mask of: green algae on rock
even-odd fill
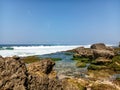
[[[76,67],[80,68],[85,67],[86,67],[86,63],[79,61],[76,62]]]
[[[28,57],[23,57],[23,59],[21,60],[25,61],[23,62],[27,64],[35,62],[40,61],[40,58],[36,56],[26,56]]]

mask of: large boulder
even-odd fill
[[[106,46],[104,43],[98,43],[91,45],[91,48],[93,52],[94,58],[98,58],[101,57],[110,59],[114,57],[112,56],[115,56],[114,51],[115,50],[111,47]]]
[[[109,46],[107,46],[103,43],[95,43],[97,44],[92,44],[90,48],[93,49],[101,50],[105,50],[114,51],[113,47]]]
[[[15,59],[11,57],[6,57],[8,58],[0,58],[0,90],[26,90],[27,87],[25,86],[27,78],[26,72],[27,72],[26,66],[25,65],[22,61],[18,60]]]
[[[106,46],[104,43],[97,43],[90,46],[92,47],[89,48],[79,47],[75,49],[74,50],[75,54],[72,56],[75,58],[77,58],[75,57],[80,58],[78,57],[83,58],[95,59],[101,57],[108,59],[112,59],[113,57],[114,55],[115,57],[114,49],[111,47]]]
[[[28,90],[63,90],[62,86],[61,81],[60,81],[56,79],[57,77],[58,76],[54,75],[53,71],[53,67],[55,64],[53,61],[49,60],[41,60],[41,61],[29,64],[27,67],[28,71]],[[53,77],[55,78],[51,78],[51,76]]]
[[[91,49],[96,49],[100,50],[103,49],[101,50],[106,49],[106,45],[103,43],[97,43],[92,45],[91,44]]]

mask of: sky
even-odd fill
[[[0,0],[0,44],[89,44],[94,43],[101,42],[109,44],[115,44],[119,42],[120,40],[120,0]]]

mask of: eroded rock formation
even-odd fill
[[[62,86],[61,81],[60,81],[55,78],[49,78],[49,73],[51,76],[52,69],[55,64],[53,61],[49,60],[41,60],[43,61],[33,63],[26,66],[24,62],[19,58],[15,56],[14,57],[10,57],[4,58],[0,57],[0,90],[63,90]]]
[[[25,63],[19,57],[15,56],[13,57],[5,57],[7,58],[0,57],[0,90],[79,90],[78,86],[75,85],[75,82],[74,84],[65,79],[60,80],[58,79],[57,78],[55,71],[53,70],[53,66],[56,64],[53,61],[49,60],[42,60],[38,62],[36,62],[29,64],[25,65]]]
[[[114,58],[112,57],[115,56],[114,51],[115,50],[111,47],[106,46],[104,43],[96,43],[98,44],[94,44],[90,46],[92,47],[88,48],[81,47],[74,49],[74,52],[76,52],[74,55],[74,57],[79,57],[86,58],[95,59],[101,57],[108,59]]]
[[[17,59],[15,59],[11,57],[3,58],[1,56],[0,61],[0,90],[26,90],[27,86],[26,88],[27,73],[27,69],[24,63],[21,61]]]

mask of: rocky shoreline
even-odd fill
[[[77,68],[87,66],[85,65],[89,64],[86,78],[64,76],[57,76],[57,74],[55,70],[53,68],[55,64],[55,62],[50,59],[38,60],[38,58],[36,58],[33,60],[34,59],[30,57],[26,60],[32,59],[32,62],[26,65],[26,61],[22,58],[15,56],[11,57],[7,57],[3,58],[4,57],[0,56],[0,90],[120,90],[120,78],[110,79],[111,76],[115,74],[120,74],[120,58],[119,51],[120,53],[120,48],[116,48],[108,47],[104,44],[102,43],[96,43],[98,44],[94,44],[89,48],[80,47],[73,50],[67,51],[70,52],[74,52],[73,59],[73,60],[77,61],[77,66],[79,67]]]

